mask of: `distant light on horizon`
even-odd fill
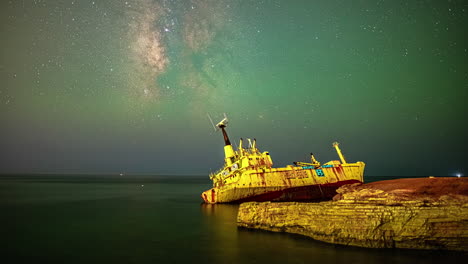
[[[460,178],[461,176],[462,178],[462,174],[461,173],[457,173],[456,176]]]

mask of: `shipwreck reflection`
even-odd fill
[[[202,204],[200,207],[203,215],[206,231],[212,242],[210,256],[214,257],[213,261],[221,263],[226,261],[227,258],[234,263],[239,260],[239,248],[237,224],[236,223],[239,205],[235,204]]]

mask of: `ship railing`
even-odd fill
[[[221,168],[221,169],[216,170],[218,171],[212,172],[209,176],[212,181],[214,177],[219,174],[225,170],[225,168]]]

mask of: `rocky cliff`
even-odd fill
[[[339,244],[378,248],[398,248],[459,250],[468,251],[468,178],[419,178],[417,179],[404,179],[376,182],[368,184],[344,186],[337,190],[338,194],[333,201],[317,203],[258,203],[254,202],[241,204],[238,214],[238,225],[242,227],[263,229],[273,231],[294,233],[308,236],[321,241]]]

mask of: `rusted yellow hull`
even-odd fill
[[[362,162],[353,163],[326,165],[319,168],[299,167],[290,166],[283,168],[276,168],[249,170],[227,177],[221,186],[216,186],[202,193],[201,197],[207,204],[254,201],[292,201],[311,200],[328,199],[332,197],[336,194],[335,190],[342,185],[363,182],[363,175],[365,164]]]

